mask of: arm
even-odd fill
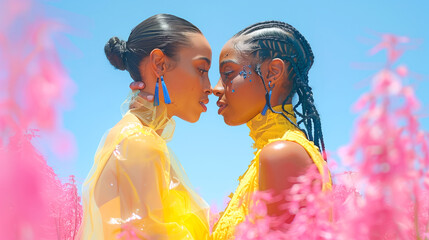
[[[145,134],[136,133],[123,139],[113,150],[97,181],[94,191],[94,197],[101,214],[102,225],[95,225],[96,230],[104,232],[104,239],[117,239],[118,235],[136,234],[144,239],[151,234],[157,234],[163,237],[167,236],[167,228],[164,223],[163,206],[162,198],[168,189],[166,183],[169,173],[169,160],[166,154],[165,143],[153,136]],[[139,230],[144,226],[144,231]]]
[[[155,239],[162,238],[160,239],[168,238],[172,228],[166,222],[164,218],[163,198],[168,192],[168,182],[170,167],[168,157],[164,143],[155,137],[137,134],[128,137],[121,142],[116,149],[113,154],[116,158],[115,164],[118,188],[118,194],[120,198],[120,208],[122,225],[121,230],[129,233],[133,232],[140,237],[147,238],[152,237]]]
[[[152,214],[162,212],[162,196],[167,189],[167,179],[164,177],[168,176],[169,169],[168,160],[163,148],[162,143],[153,137],[136,134],[122,141],[115,151],[116,159],[116,166],[119,194],[121,198],[121,211],[122,219],[126,219],[130,217],[135,213],[144,218]]]
[[[164,153],[157,144],[147,139],[136,136],[132,136],[122,142],[119,148],[117,148],[121,155],[117,160],[117,169],[119,193],[121,198],[121,211],[123,219],[129,218],[132,213],[140,212],[139,217],[146,217],[152,211],[157,211],[162,210],[162,195],[166,188],[165,171],[169,171],[169,168],[166,169],[166,157]]]
[[[259,158],[260,163],[259,180],[259,191],[271,190],[274,195],[277,195],[292,187],[294,183],[292,179],[304,174],[308,168],[312,164],[312,160],[304,148],[300,145],[294,142],[288,141],[276,141],[267,145],[261,150]],[[285,201],[279,201],[273,203],[267,204],[268,215],[275,216],[286,215],[288,224],[292,221],[294,216],[290,214],[286,211],[279,208]]]

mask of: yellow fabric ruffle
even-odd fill
[[[208,217],[209,211],[209,206],[194,190],[180,164],[174,157],[166,142],[172,138],[174,132],[175,122],[167,117],[164,104],[154,108],[152,103],[146,101],[134,93],[129,101],[124,104],[126,109],[132,108],[123,117],[107,134],[101,142],[95,156],[94,164],[83,186],[83,220],[79,234],[81,239],[128,239],[132,236],[141,239],[190,239],[195,240],[208,239],[209,235]]]
[[[256,148],[255,157],[251,162],[247,170],[243,175],[239,177],[239,184],[227,207],[214,227],[213,233],[210,239],[217,240],[227,240],[234,239],[234,231],[237,225],[244,221],[249,212],[249,208],[252,203],[252,194],[258,190],[259,184],[259,155],[263,147],[267,144],[275,141],[284,140],[296,142],[304,148],[312,159],[322,176],[323,182],[323,190],[332,189],[331,182],[330,173],[325,171],[325,167],[326,163],[323,159],[317,147],[310,141],[306,137],[304,133],[297,128],[285,118],[279,114],[267,111],[266,115],[259,114],[246,124],[250,130],[250,135],[254,141],[254,148]],[[296,124],[296,119],[294,114],[292,105],[285,105],[286,114],[292,122]],[[283,111],[281,106],[277,106],[272,109],[277,112]]]

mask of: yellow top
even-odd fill
[[[329,173],[324,173],[324,167],[326,163],[323,159],[317,147],[310,141],[306,138],[304,133],[291,124],[286,118],[279,114],[267,111],[266,115],[259,114],[246,124],[250,129],[250,135],[254,141],[254,148],[256,148],[255,157],[251,162],[247,170],[243,175],[239,177],[239,184],[227,207],[214,227],[212,238],[214,240],[227,240],[234,239],[234,233],[235,227],[244,221],[249,212],[249,207],[251,204],[252,193],[258,190],[259,180],[259,155],[263,147],[268,143],[281,140],[293,141],[301,145],[307,152],[323,177],[324,181],[323,185],[323,189],[331,189],[331,181]],[[285,105],[285,110],[289,113],[288,117],[296,124],[292,105]],[[282,106],[277,106],[273,108],[277,112],[282,111]]]
[[[208,239],[209,234],[208,217],[209,208],[207,203],[196,193],[190,184],[180,164],[165,144],[173,135],[175,122],[166,115],[165,106],[161,105],[157,107],[134,94],[131,101],[134,108],[126,113],[121,120],[107,134],[100,144],[96,154],[94,164],[83,186],[83,221],[79,233],[80,239],[135,239],[135,235],[140,239],[190,239],[200,240]]]

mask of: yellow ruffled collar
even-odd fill
[[[160,103],[160,105],[155,107],[152,102],[147,101],[138,95],[139,91],[132,91],[127,98],[121,107],[122,114],[124,115],[129,113],[133,114],[141,121],[143,125],[148,127],[152,129],[157,133],[167,142],[171,140],[173,136],[175,128],[175,122],[172,118],[168,118],[166,108],[164,103]]]
[[[264,117],[261,113],[260,113],[247,123],[250,130],[249,136],[254,140],[254,145],[252,146],[256,149],[260,149],[264,147],[269,141],[271,139],[281,138],[288,130],[297,128],[292,124],[284,117],[280,114],[272,112],[269,109]],[[286,114],[292,122],[296,123],[296,118],[294,113],[292,104],[285,105]],[[281,105],[273,107],[273,111],[279,112],[283,111]]]

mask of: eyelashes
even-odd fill
[[[228,78],[234,71],[226,71],[228,72],[224,72],[223,74],[227,80]]]
[[[231,74],[235,71],[228,71],[221,73],[221,78],[224,84],[226,85],[229,81]],[[232,84],[232,81],[231,82]]]
[[[203,69],[199,68],[201,69],[197,69],[199,70],[201,74],[208,73],[208,70]]]

